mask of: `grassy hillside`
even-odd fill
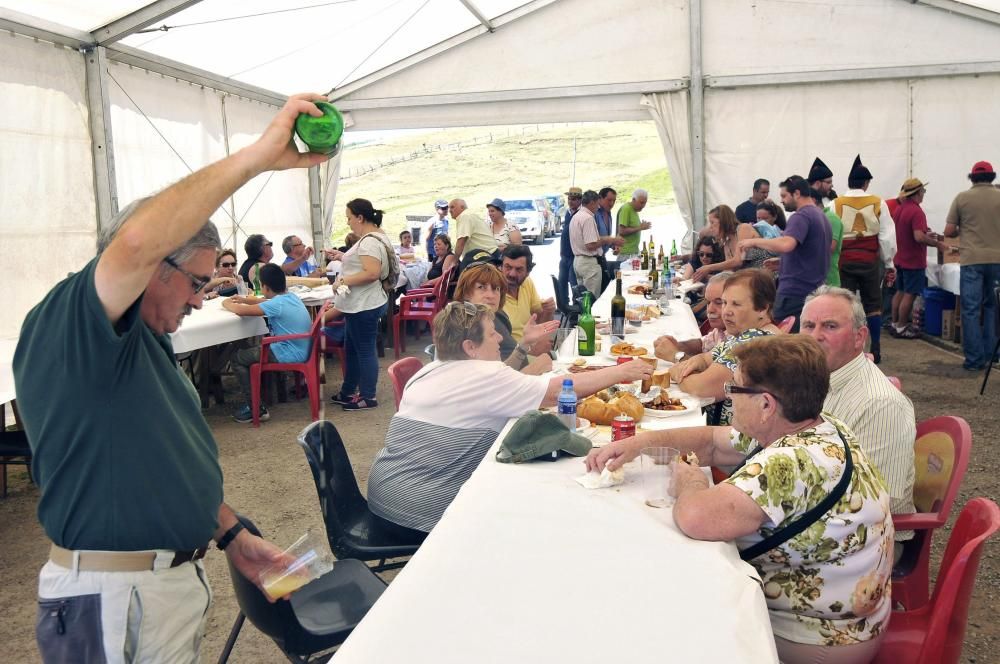
[[[336,244],[347,231],[341,209],[347,201],[357,197],[367,198],[387,213],[385,227],[392,236],[404,227],[406,214],[432,215],[434,199],[464,197],[472,209],[485,214],[484,205],[494,198],[562,192],[574,184],[584,189],[612,186],[619,192],[619,201],[626,200],[637,186],[650,191],[649,215],[656,215],[674,206],[673,192],[662,149],[654,126],[649,122],[602,123],[481,127],[430,131],[385,141],[351,145],[347,134],[336,207],[333,237]],[[572,179],[574,136],[577,140],[575,183]]]

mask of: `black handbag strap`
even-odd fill
[[[846,457],[845,471],[832,492],[825,497],[822,501],[787,526],[778,530],[754,545],[740,551],[741,560],[748,561],[757,557],[784,543],[807,529],[827,512],[839,501],[846,491],[852,477],[854,468],[852,456],[847,441],[838,429],[838,435],[844,445]]]

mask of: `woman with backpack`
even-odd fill
[[[334,285],[336,308],[344,314],[346,366],[343,384],[339,392],[331,396],[331,401],[342,405],[344,411],[353,411],[377,407],[376,390],[379,368],[376,350],[377,328],[380,317],[386,312],[389,301],[385,284],[389,284],[388,290],[393,291],[399,274],[399,265],[392,245],[381,228],[384,211],[374,209],[370,201],[358,198],[347,202],[346,215],[350,230],[360,238],[343,256],[341,273]],[[341,286],[348,286],[342,293]]]

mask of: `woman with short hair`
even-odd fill
[[[734,399],[732,427],[699,427],[645,432],[592,452],[586,461],[589,469],[616,469],[636,456],[643,447],[666,446],[697,455],[699,465],[738,466],[728,479],[711,488],[703,469],[677,462],[673,470],[673,523],[689,538],[712,541],[733,541],[760,576],[780,661],[790,664],[816,663],[859,664],[870,662],[877,653],[891,616],[890,590],[894,536],[889,493],[884,480],[846,425],[821,411],[829,386],[829,372],[824,352],[811,336],[783,335],[753,340],[734,349],[737,368],[725,391]]]
[[[511,419],[529,411],[556,404],[564,376],[529,376],[516,371],[500,362],[500,336],[494,325],[494,312],[486,305],[454,300],[438,313],[433,322],[433,338],[438,358],[421,369],[408,381],[397,413],[391,418],[384,448],[377,453],[368,478],[368,505],[376,516],[401,528],[429,532]],[[635,361],[573,376],[575,392],[581,398],[617,383],[631,382],[652,376],[651,364]]]
[[[522,244],[522,236],[517,226],[507,221],[505,216],[506,204],[502,199],[496,198],[486,205],[491,227],[491,233],[493,234],[498,246],[498,251],[502,252],[509,244]]]
[[[427,280],[420,287],[433,287],[437,283],[444,273],[453,268],[459,263],[453,251],[451,238],[445,233],[439,233],[434,237],[433,244],[435,252],[435,257],[429,270],[427,276]]]

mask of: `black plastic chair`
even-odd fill
[[[25,431],[0,431],[0,473],[0,494],[4,499],[7,495],[7,465],[23,465],[27,467],[29,475],[31,481],[30,467],[32,455]],[[2,419],[0,419],[0,429],[2,429]]]
[[[404,567],[406,561],[387,563],[387,559],[411,556],[418,549],[426,534],[392,525],[373,515],[360,491],[342,439],[334,424],[328,421],[317,421],[307,426],[297,438],[304,451],[313,474],[331,549],[338,559],[351,558],[366,561],[379,561],[372,569],[378,572]]]
[[[556,302],[557,310],[561,313],[560,328],[570,329],[576,326],[578,317],[582,310],[579,304],[568,302],[565,290],[561,288],[556,275],[550,275],[552,279]]]
[[[991,354],[987,360],[984,378],[980,391],[980,395],[984,394],[987,382],[990,375],[994,360],[997,356],[998,351],[1000,351],[1000,287],[994,287],[994,295],[996,306],[996,315],[997,321],[996,328],[998,331],[998,340]]]
[[[293,662],[308,662],[318,655],[328,656],[332,650],[343,643],[384,591],[386,584],[361,561],[346,559],[336,561],[333,570],[303,587],[291,595],[288,601],[269,602],[262,591],[233,566],[232,562],[227,559],[236,597],[240,610],[218,662],[222,664],[227,662],[246,618],[260,631],[271,638],[286,657]],[[248,531],[260,537],[260,532],[248,518],[237,515]]]

